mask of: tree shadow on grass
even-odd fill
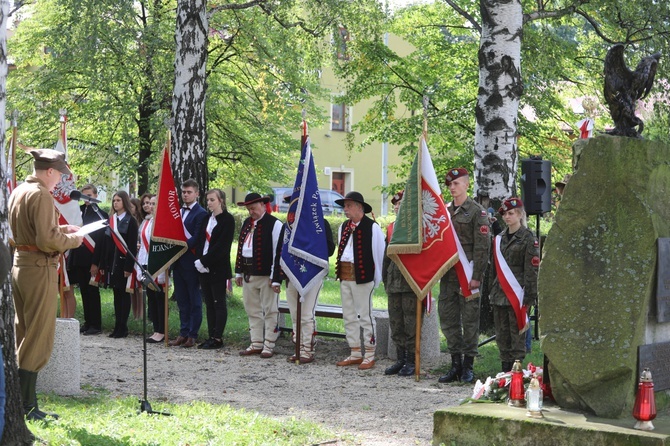
[[[69,437],[70,438],[77,441],[82,445],[109,446],[125,446],[128,444],[127,440],[112,437],[105,435],[93,434],[81,428],[75,429],[68,429]],[[138,443],[138,446],[151,446],[151,443]]]

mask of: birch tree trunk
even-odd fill
[[[207,141],[205,115],[207,50],[208,42],[208,20],[206,8],[206,0],[178,0],[176,19],[176,39],[175,80],[172,107],[173,126],[172,162],[176,185],[191,177],[199,183],[202,196],[208,187],[207,148]]]
[[[8,248],[9,232],[8,221],[7,173],[5,159],[5,153],[3,149],[0,173],[0,236],[2,241],[0,245],[0,285],[1,289],[0,304],[0,342],[2,346],[2,358],[4,366],[6,397],[4,419],[5,423],[2,438],[2,445],[32,445],[33,436],[26,426],[21,398],[16,357],[14,328],[15,310],[12,296],[10,276],[11,257]],[[6,117],[6,82],[8,70],[6,38],[7,24],[10,4],[9,0],[0,0],[0,147],[5,147]]]
[[[482,19],[482,29],[479,53],[479,87],[476,111],[475,146],[475,176],[474,193],[485,206],[489,205],[488,200],[496,202],[516,195],[516,173],[518,162],[517,129],[517,119],[520,97],[523,92],[523,86],[520,73],[520,58],[523,16],[522,6],[520,0],[479,0]]]

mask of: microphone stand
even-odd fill
[[[139,400],[140,404],[140,413],[145,412],[149,414],[154,414],[158,415],[171,416],[171,414],[167,412],[154,411],[147,399],[147,346],[146,337],[147,313],[146,309],[147,293],[147,287],[151,286],[154,291],[162,292],[162,288],[156,283],[146,269],[137,260],[136,256],[132,254],[122,237],[117,237],[120,243],[125,247],[127,255],[131,257],[135,265],[139,267],[141,273],[138,279],[143,285],[142,299],[143,303],[143,321],[142,328],[143,350],[143,399]]]

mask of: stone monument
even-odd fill
[[[541,310],[542,349],[550,360],[549,373],[554,397],[562,408],[585,410],[599,416],[613,418],[630,415],[634,401],[638,375],[638,347],[670,340],[670,323],[658,323],[650,310],[655,307],[655,285],[657,266],[657,240],[670,235],[670,148],[662,143],[630,138],[602,135],[594,138],[577,140],[573,148],[576,171],[565,189],[562,201],[544,247],[544,257],[540,268],[538,290]]]

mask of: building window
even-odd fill
[[[347,54],[347,45],[350,38],[349,33],[347,29],[343,27],[339,27],[339,35],[336,43],[337,47],[337,55],[338,59],[343,60],[348,60],[349,58]]]
[[[346,131],[346,118],[347,120],[346,111],[346,106],[343,104],[332,104],[331,113],[331,130],[336,131]]]

